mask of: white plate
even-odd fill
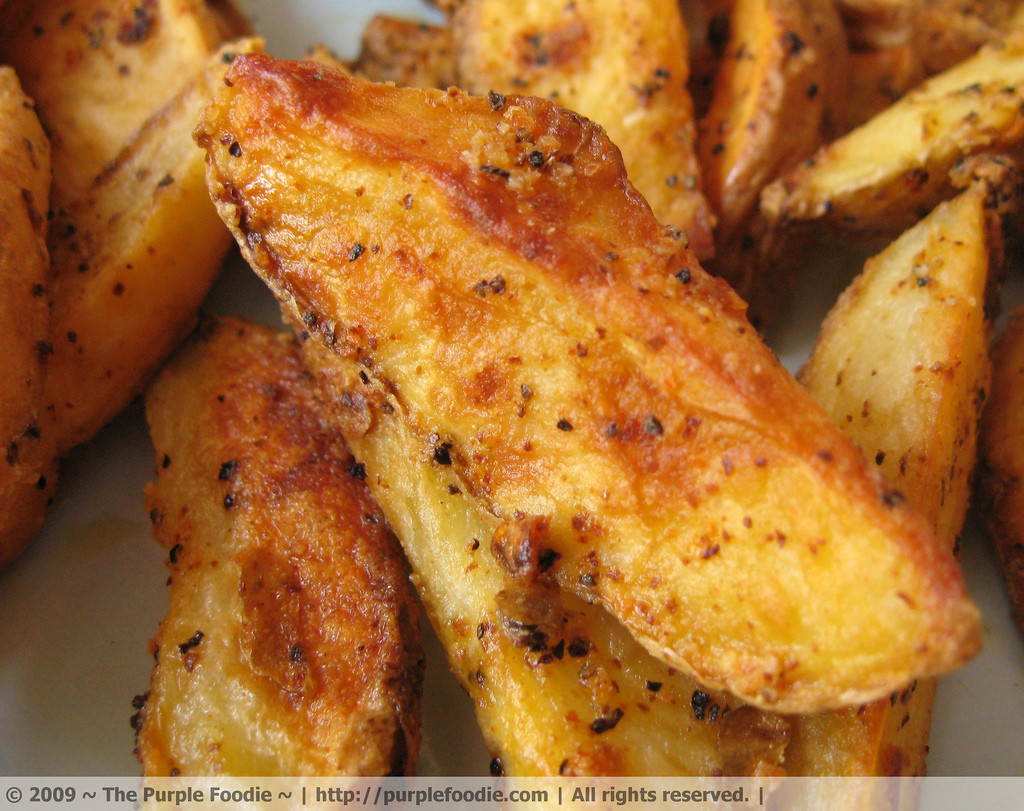
[[[140,768],[133,755],[132,698],[147,689],[151,662],[147,646],[166,608],[164,552],[152,539],[141,490],[153,475],[153,453],[138,402],[91,441],[73,452],[62,469],[60,488],[44,529],[30,548],[0,579],[0,775],[136,775]],[[975,661],[941,681],[934,719],[929,771],[937,775],[1024,775],[1024,646],[1009,618],[1009,606],[985,540],[974,527],[965,534],[962,557],[969,588],[985,615],[985,650]],[[345,57],[355,52],[362,27],[372,12],[383,11],[438,21],[437,12],[418,0],[289,2],[241,0],[274,56],[299,57],[314,43],[323,43]],[[474,721],[470,702],[449,674],[437,641],[427,632],[428,662],[421,774],[486,775],[489,758]],[[802,284],[791,310],[770,340],[790,369],[804,359],[820,321],[847,278],[814,273]],[[211,295],[207,309],[277,322],[276,305],[252,273],[239,262],[233,262]],[[1021,300],[1020,284],[1007,295],[1009,300]]]

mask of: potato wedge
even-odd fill
[[[209,58],[205,69],[176,97],[149,120],[91,186],[89,194],[57,215],[52,225],[51,256],[54,277],[50,283],[52,350],[48,363],[43,403],[55,425],[52,430],[58,456],[86,439],[125,407],[142,389],[146,381],[194,325],[202,301],[219,272],[231,242],[206,193],[204,159],[189,135],[201,108],[222,81],[231,55],[262,46],[259,40],[235,41]]]
[[[0,7],[0,60],[15,67],[29,95],[36,101],[43,123],[53,139],[54,208],[58,209],[87,195],[93,181],[151,115],[166,104],[203,68],[207,59],[224,41],[248,34],[248,24],[229,0],[159,0],[142,3],[117,3],[110,0],[18,0]]]
[[[788,727],[785,721],[747,706],[727,693],[707,690],[650,654],[605,610],[557,587],[551,568],[545,520],[526,518],[495,536],[496,521],[478,510],[452,467],[421,462],[422,442],[398,410],[378,411],[367,431],[350,433],[349,445],[368,473],[366,481],[401,540],[413,570],[413,578],[433,627],[446,651],[452,671],[473,701],[476,715],[493,760],[490,770],[512,776],[571,775],[700,775],[777,769]],[[327,397],[348,397],[350,380],[333,351],[314,340],[304,341],[304,352]],[[738,754],[723,756],[719,737],[730,737]],[[769,744],[758,731],[778,726],[777,737]]]
[[[829,315],[800,379],[905,497],[936,529],[939,538],[952,550],[956,544],[966,515],[977,454],[979,412],[989,385],[990,367],[987,355],[990,327],[986,314],[1002,258],[999,220],[990,204],[991,190],[980,182],[936,210],[867,263]],[[822,773],[804,764],[809,754],[831,774],[904,776],[925,774],[935,679],[923,679],[887,699],[844,711],[793,717],[794,743],[787,752],[787,764],[803,773]]]
[[[41,523],[55,484],[55,471],[32,463],[40,433],[40,409],[45,363],[50,337],[46,290],[50,262],[45,241],[50,181],[50,145],[32,106],[12,68],[0,66],[0,343],[5,349],[4,375],[0,388],[0,441],[4,453],[0,465],[0,570],[21,552]]]
[[[372,84],[308,63],[288,63],[255,54],[239,56],[195,133],[209,154],[211,193],[247,258],[285,304],[289,317],[332,347],[347,370],[349,391],[335,406],[353,434],[368,429],[380,409],[398,409],[420,442],[419,463],[453,467],[472,506],[502,528],[530,516],[547,517],[558,582],[586,599],[599,600],[652,652],[711,687],[722,687],[759,706],[788,711],[817,710],[886,695],[916,677],[953,668],[977,650],[978,619],[954,559],[868,469],[860,453],[782,367],[744,318],[742,304],[726,284],[705,274],[674,233],[662,228],[628,183],[617,151],[597,126],[553,103],[528,96],[493,99]],[[863,558],[886,562],[864,570]]]
[[[1024,306],[1018,306],[1010,315],[1005,329],[999,338],[993,352],[993,375],[990,395],[984,409],[980,441],[982,461],[977,487],[980,511],[992,540],[1011,601],[1015,622],[1024,634],[1024,508],[1024,447],[1020,438],[1024,435]]]
[[[341,435],[322,423],[313,385],[293,336],[237,319],[207,320],[146,391],[146,411],[156,451],[157,480],[146,489],[155,538],[170,551],[170,607],[155,640],[156,661],[150,689],[136,719],[138,755],[147,775],[377,775],[413,773],[419,746],[420,694],[423,665],[416,604],[400,547],[368,491]]]
[[[809,220],[844,230],[894,235],[908,228],[939,202],[956,194],[949,172],[963,159],[981,153],[1003,153],[1019,158],[1024,131],[1024,118],[1019,114],[1024,95],[1024,34],[984,48],[973,57],[925,82],[866,123],[825,147],[788,174],[769,185],[762,195],[761,210],[770,220],[784,226]]]
[[[704,264],[708,270],[726,279],[750,305],[751,321],[760,326],[770,321],[785,297],[797,269],[796,247],[773,244],[758,208],[761,190],[770,182],[791,169],[840,132],[849,82],[846,38],[842,23],[831,0],[737,0],[730,17],[730,37],[716,75],[710,108],[698,125],[698,149],[705,194],[716,218],[714,258]]]
[[[351,66],[353,72],[373,81],[393,82],[399,86],[445,88],[457,84],[454,49],[450,28],[378,14],[371,18],[363,31],[360,54]]]
[[[713,217],[701,190],[701,171],[695,156],[696,129],[688,87],[688,40],[677,0],[583,0],[571,3],[528,3],[511,15],[504,0],[466,0],[455,5],[451,20],[460,87],[472,93],[513,93],[551,98],[600,124],[622,152],[630,180],[650,204],[661,223],[683,229],[693,250],[702,260],[713,254]]]

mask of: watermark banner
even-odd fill
[[[591,778],[423,777],[397,778],[79,777],[0,777],[0,810],[74,809],[172,811],[179,809],[250,809],[254,811],[371,808],[389,811],[424,811],[561,809],[580,811],[631,809],[775,809],[782,810],[849,809],[853,811],[959,811],[964,808],[1017,809],[1024,807],[1024,778]]]

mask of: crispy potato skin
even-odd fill
[[[34,448],[39,442],[42,384],[50,336],[46,291],[49,257],[45,242],[50,180],[50,145],[32,106],[12,68],[0,66],[0,341],[5,351],[3,380],[0,384],[0,446],[4,455],[0,460],[0,570],[21,552],[41,523],[56,480],[54,469],[34,463]]]
[[[981,438],[982,463],[977,486],[978,500],[1002,570],[1017,625],[1024,633],[1024,494],[1024,448],[1020,439],[1024,434],[1024,306],[1013,311],[993,351],[993,375],[990,395],[984,408]]]
[[[980,154],[1005,154],[1019,160],[1024,132],[1024,120],[1019,113],[1024,97],[1024,35],[1017,34],[981,49],[976,55],[929,79],[859,127],[825,146],[790,172],[769,184],[761,196],[761,212],[772,222],[783,228],[809,222],[839,230],[891,238],[910,227],[939,202],[955,195],[957,188],[951,176],[958,163]]]
[[[146,410],[156,450],[157,479],[146,491],[155,536],[170,552],[170,607],[155,640],[156,661],[150,690],[137,720],[139,757],[147,775],[260,775],[411,774],[418,754],[422,654],[419,641],[418,616],[401,549],[365,486],[341,435],[324,424],[294,337],[239,320],[207,321],[147,390]]]
[[[557,105],[535,98],[507,97],[501,108],[454,90],[444,93],[371,85],[315,66],[240,55],[196,131],[209,153],[211,192],[248,259],[284,301],[293,320],[365,370],[339,404],[350,433],[368,430],[380,408],[398,408],[419,438],[423,463],[453,467],[476,508],[507,523],[528,516],[548,517],[558,580],[587,599],[599,599],[650,650],[709,685],[726,688],[761,707],[790,711],[821,709],[885,695],[916,676],[953,667],[977,650],[977,612],[966,596],[955,559],[939,547],[919,516],[897,504],[857,450],[780,365],[743,316],[742,304],[726,284],[703,273],[692,254],[661,226],[626,180],[619,155],[600,129]],[[863,558],[890,561],[864,570]]]
[[[698,151],[706,196],[718,221],[715,228],[715,256],[705,265],[712,272],[726,279],[750,305],[751,318],[760,328],[771,321],[787,294],[799,262],[797,244],[774,244],[772,231],[762,219],[758,207],[761,189],[839,134],[849,86],[849,62],[845,32],[833,3],[820,0],[737,0],[731,13],[729,39],[717,69],[710,108],[698,123]]]
[[[967,512],[978,447],[978,420],[991,375],[987,351],[991,331],[986,314],[1002,258],[999,221],[989,200],[993,192],[980,182],[936,210],[868,263],[828,316],[801,379],[832,417],[853,437],[912,505],[935,527],[939,538],[952,550],[958,538]],[[788,750],[787,764],[802,773],[826,773],[893,776],[924,774],[935,680],[925,678],[888,698],[858,708],[793,719],[797,744]],[[804,762],[810,754],[816,763]]]
[[[684,229],[694,252],[703,260],[714,254],[713,216],[701,189],[701,171],[695,155],[696,124],[688,88],[688,38],[677,0],[583,0],[571,3],[528,3],[511,14],[504,0],[467,0],[457,3],[450,17],[460,86],[472,93],[483,94],[493,91],[551,98],[600,124],[622,152],[629,177],[662,223]]]

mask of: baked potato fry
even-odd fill
[[[195,324],[199,306],[219,272],[231,242],[206,193],[203,154],[190,138],[199,110],[222,81],[231,55],[262,46],[260,40],[239,40],[209,57],[205,69],[171,102],[151,117],[91,186],[88,194],[59,214],[51,225],[52,280],[50,284],[52,351],[48,358],[43,403],[55,425],[52,432],[58,456],[87,438],[118,413],[140,392],[146,381]]]
[[[949,550],[955,546],[966,515],[977,454],[979,412],[989,385],[990,369],[987,353],[990,327],[986,314],[995,286],[1002,255],[1000,221],[990,203],[991,190],[980,182],[937,209],[868,262],[828,316],[801,378],[814,397],[874,461],[912,507],[926,517]],[[924,775],[935,679],[923,679],[887,699],[839,712],[793,717],[794,743],[787,753],[787,764],[801,771],[805,752],[831,753],[825,763],[831,775]]]
[[[36,101],[42,121],[53,139],[54,209],[60,209],[90,193],[90,185],[155,111],[166,105],[203,68],[208,58],[225,41],[249,34],[247,23],[228,0],[154,0],[143,3],[119,3],[108,0],[13,0],[0,8],[0,60],[15,67],[28,94]]]
[[[43,374],[50,335],[46,293],[49,259],[45,241],[50,181],[50,145],[32,106],[12,68],[0,66],[0,342],[5,352],[4,374],[0,389],[0,441],[4,453],[0,465],[0,570],[18,555],[41,524],[55,481],[55,470],[31,463],[36,454],[31,450],[39,442]]]
[[[333,405],[352,435],[368,429],[381,409],[398,409],[421,444],[415,463],[451,467],[470,506],[497,523],[497,534],[531,516],[548,519],[553,577],[583,599],[600,601],[654,654],[705,683],[777,712],[820,710],[887,695],[917,677],[954,668],[977,650],[978,618],[953,557],[867,467],[860,452],[788,374],[744,318],[742,303],[725,283],[707,275],[672,230],[663,228],[628,183],[619,154],[599,127],[554,103],[533,97],[485,98],[367,83],[309,63],[288,63],[256,54],[239,56],[195,131],[208,153],[210,192],[249,262],[281,299],[290,318],[333,349],[348,373],[348,393]]]
[[[762,223],[758,205],[761,189],[839,134],[849,86],[846,36],[832,0],[737,0],[730,16],[729,39],[718,68],[709,111],[699,120],[697,144],[705,195],[716,217],[714,258],[704,264],[708,270],[726,279],[750,306],[751,320],[760,325],[769,322],[788,290],[799,262],[794,260],[795,247],[771,244],[772,231]],[[786,261],[779,261],[779,253],[786,253]]]
[[[146,391],[146,411],[156,451],[157,480],[146,489],[155,538],[170,551],[170,606],[155,640],[156,661],[149,692],[136,718],[137,752],[146,776],[412,774],[419,747],[420,694],[423,665],[416,605],[400,547],[365,486],[341,435],[322,422],[313,385],[293,336],[237,319],[207,320]]]
[[[1016,624],[1024,633],[1024,441],[1024,305],[1019,305],[1010,315],[1005,329],[998,339],[993,352],[993,375],[990,394],[984,409],[980,441],[982,462],[977,483],[978,502],[999,562],[1009,595]]]
[[[1019,157],[1024,126],[1020,110],[1024,95],[1024,34],[984,47],[976,55],[941,74],[932,77],[866,123],[824,147],[792,171],[768,186],[762,195],[761,210],[771,220],[783,226],[805,221],[827,224],[838,229],[889,235],[904,231],[940,201],[954,195],[956,189],[949,176],[956,164],[971,155],[990,153]]]
[[[688,40],[677,0],[581,0],[571,3],[525,3],[512,15],[505,0],[466,0],[454,4],[451,23],[460,87],[472,93],[512,93],[550,98],[601,125],[622,153],[631,182],[647,200],[661,222],[684,230],[697,257],[705,259],[714,253],[713,218],[701,189],[700,168],[696,158],[696,129],[688,87]]]

